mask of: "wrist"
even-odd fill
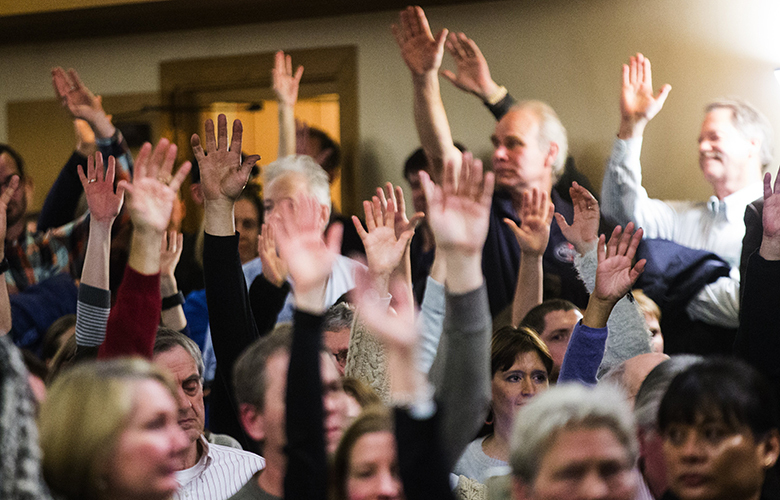
[[[507,89],[503,86],[498,86],[492,79],[488,84],[482,87],[481,92],[478,96],[487,104],[492,106],[496,104],[500,101],[505,98],[508,93]]]
[[[584,325],[593,328],[603,328],[607,326],[607,321],[616,302],[615,300],[599,298],[595,294],[591,294],[586,310],[583,316],[582,323]]]
[[[104,114],[98,117],[97,117],[90,122],[90,124],[97,138],[106,139],[110,139],[115,134],[116,130],[115,126],[111,122],[105,114]]]
[[[232,201],[221,199],[219,200],[206,200],[204,203],[204,228],[206,233],[215,236],[231,236],[236,233],[233,209],[234,205]]]
[[[623,118],[620,124],[618,134],[618,138],[625,140],[634,137],[641,137],[648,122],[648,120],[644,118],[640,119],[631,119]]]
[[[590,252],[596,247],[598,242],[598,238],[595,239],[573,243],[573,245],[578,253],[583,256],[588,254]]]
[[[780,240],[776,240],[770,237],[764,236],[762,240],[761,245],[759,251],[759,255],[766,260],[773,261],[780,260]]]
[[[444,282],[447,289],[450,293],[461,294],[472,291],[480,287],[484,280],[481,267],[481,253],[461,252],[446,252],[446,273]]]
[[[161,296],[164,297],[172,296],[178,292],[177,282],[173,274],[161,273],[160,286]]]

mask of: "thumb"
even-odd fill
[[[448,80],[455,85],[456,81],[456,76],[452,71],[444,69],[440,71],[440,75]]]
[[[665,84],[660,90],[656,98],[657,103],[662,107],[669,94],[672,88],[670,84]]]
[[[448,29],[445,28],[440,31],[435,40],[437,45],[437,52],[443,52],[444,46],[448,33]]]

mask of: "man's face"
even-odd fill
[[[502,118],[496,126],[495,132],[491,139],[494,149],[492,160],[497,186],[509,190],[514,193],[521,193],[533,187],[539,187],[545,190],[551,182],[551,174],[552,158],[549,149],[543,150],[539,142],[539,118],[532,112],[526,109],[512,110]]]
[[[420,177],[419,171],[410,173],[407,177],[407,180],[410,186],[413,205],[415,212],[426,212],[426,203],[425,196]]]
[[[169,372],[172,376],[177,388],[178,422],[187,435],[193,446],[204,431],[205,415],[203,396],[203,388],[196,362],[188,352],[182,347],[177,345],[171,349],[154,355],[154,362]]]
[[[27,207],[27,200],[24,182],[22,180],[8,204],[6,214],[8,227],[12,226],[18,222],[24,217]],[[19,175],[19,171],[18,166],[15,161],[7,152],[3,152],[0,156],[0,187],[5,188],[11,180],[12,176]]]
[[[585,427],[561,430],[542,458],[536,479],[532,485],[524,485],[521,480],[515,478],[513,487],[515,500],[630,500],[634,498],[636,483],[628,453],[610,429],[604,427],[590,428]]]
[[[724,185],[728,186],[738,182],[745,172],[751,161],[755,161],[758,149],[754,143],[733,126],[733,112],[727,108],[718,108],[709,112],[704,120],[699,138],[699,155],[700,167],[707,181],[714,186]]]
[[[260,216],[254,203],[246,199],[240,199],[235,202],[234,209],[235,225],[240,234],[239,243],[239,252],[241,263],[244,264],[258,256],[258,237],[260,229]]]
[[[323,343],[327,351],[332,355],[338,369],[340,376],[344,375],[348,351],[350,335],[350,328],[347,327],[337,331],[327,331],[323,332]]]
[[[557,380],[563,360],[572,332],[578,321],[582,318],[582,314],[578,310],[575,309],[567,311],[561,310],[552,311],[546,314],[544,319],[545,327],[539,336],[545,343],[549,350],[553,360],[553,371],[551,375],[551,380]]]

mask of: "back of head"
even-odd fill
[[[527,110],[533,112],[537,117],[539,121],[539,141],[540,145],[543,149],[547,149],[551,143],[555,143],[558,147],[558,153],[552,165],[552,183],[555,184],[562,175],[565,168],[566,159],[568,155],[568,141],[567,132],[553,108],[544,102],[536,100],[522,101],[513,106],[510,110]]]
[[[279,352],[289,353],[292,337],[292,325],[288,323],[278,324],[270,334],[255,341],[238,357],[233,369],[233,376],[234,392],[238,404],[250,404],[263,411],[265,404],[265,396],[268,383],[266,376],[266,368],[269,358]]]
[[[546,326],[545,318],[550,312],[557,311],[563,311],[580,310],[577,306],[568,300],[556,298],[546,300],[540,304],[532,308],[521,321],[520,326],[528,327],[540,334],[545,330]]]
[[[309,127],[308,131],[310,138],[314,138],[319,142],[320,152],[327,150],[332,151],[325,158],[321,165],[324,171],[328,174],[330,178],[333,178],[341,159],[341,150],[339,145],[324,131],[315,127]]]
[[[776,396],[770,385],[753,367],[741,360],[733,358],[719,358],[715,357],[694,364],[673,379],[661,402],[658,417],[659,430],[663,432],[672,424],[694,425],[702,418],[715,418],[735,430],[743,425],[749,427],[754,437],[759,440],[771,430],[778,428],[778,410]]]
[[[653,430],[657,429],[658,423],[658,411],[662,399],[674,377],[691,366],[702,361],[702,357],[695,355],[675,355],[658,365],[645,377],[636,396],[634,408],[634,413],[637,425],[640,429]]]
[[[501,371],[506,371],[514,364],[518,355],[530,352],[536,352],[546,369],[549,376],[552,371],[553,361],[548,349],[544,343],[534,331],[526,327],[515,328],[511,327],[503,327],[494,333],[491,345],[491,376]]]
[[[153,348],[154,355],[169,351],[177,346],[183,348],[192,358],[195,361],[198,371],[199,378],[203,379],[205,370],[204,363],[200,349],[194,341],[182,333],[165,327],[159,327],[158,329]]]
[[[0,156],[4,153],[9,155],[13,159],[16,164],[19,174],[21,180],[24,180],[25,176],[25,166],[24,161],[21,155],[14,149],[10,146],[6,144],[0,143]]]
[[[138,359],[120,359],[116,360],[81,363],[63,372],[54,382],[40,411],[39,425],[44,477],[53,492],[72,499],[101,499],[107,494],[102,486],[103,466],[107,463],[126,422],[134,408],[134,382],[150,379],[160,381],[170,392],[175,399],[175,389],[164,373],[151,363]]]
[[[633,419],[629,409],[620,391],[602,384],[592,388],[577,384],[564,384],[552,388],[534,398],[521,409],[515,421],[510,450],[510,463],[514,475],[527,484],[534,484],[541,462],[560,432],[568,430],[608,428],[625,450],[631,466],[635,462],[638,452]]]
[[[729,109],[732,113],[732,122],[735,128],[741,132],[747,139],[757,138],[761,143],[760,156],[760,162],[763,167],[769,166],[772,161],[773,155],[773,144],[774,134],[772,126],[767,117],[751,104],[744,100],[739,98],[732,97],[730,98],[720,98],[710,103],[706,106],[705,111],[707,113],[717,109]]]
[[[263,168],[263,186],[267,187],[270,183],[279,178],[286,175],[295,174],[299,175],[305,180],[311,194],[317,199],[319,203],[326,206],[330,209],[331,205],[330,188],[328,180],[328,176],[324,169],[317,164],[311,157],[304,155],[290,155],[276,160]]]

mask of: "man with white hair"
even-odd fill
[[[687,305],[686,311],[690,319],[721,327],[736,328],[739,324],[739,265],[745,226],[743,219],[747,205],[762,196],[762,171],[772,160],[772,128],[765,116],[749,104],[739,99],[723,99],[712,102],[707,107],[699,138],[699,165],[706,180],[713,186],[713,196],[706,202],[680,201],[674,202],[651,199],[642,185],[640,158],[643,132],[647,124],[662,108],[671,87],[665,84],[656,96],[653,92],[650,60],[637,53],[623,69],[620,128],[606,169],[602,186],[602,212],[622,224],[633,221],[644,229],[646,238],[666,239],[690,248],[709,251],[724,259],[732,268],[731,274],[706,285]]]
[[[297,200],[301,196],[313,195],[321,205],[317,220],[312,222],[318,224],[324,233],[328,225],[331,209],[331,199],[327,173],[310,156],[294,155],[281,158],[263,168],[263,176],[264,216],[267,221],[274,212],[276,206],[283,200]],[[288,281],[286,265],[272,248],[274,238],[272,232],[267,230],[270,226],[265,225],[261,239],[270,251],[264,252],[261,248],[261,258],[249,262],[245,267],[245,273],[257,275],[261,272],[264,279],[279,288],[283,288]],[[361,264],[354,260],[339,255],[334,263],[332,272],[325,291],[325,306],[331,306],[345,293],[355,287],[354,270]],[[279,322],[292,320],[293,307],[292,294],[289,294],[278,317]],[[295,283],[290,283],[293,289]]]
[[[579,499],[630,500],[634,498],[637,485],[637,476],[633,470],[638,453],[634,421],[623,395],[612,387],[600,386],[590,388],[577,384],[565,384],[550,389],[534,398],[521,410],[516,418],[510,452],[510,463],[512,470],[512,499],[517,500],[574,500]]]

